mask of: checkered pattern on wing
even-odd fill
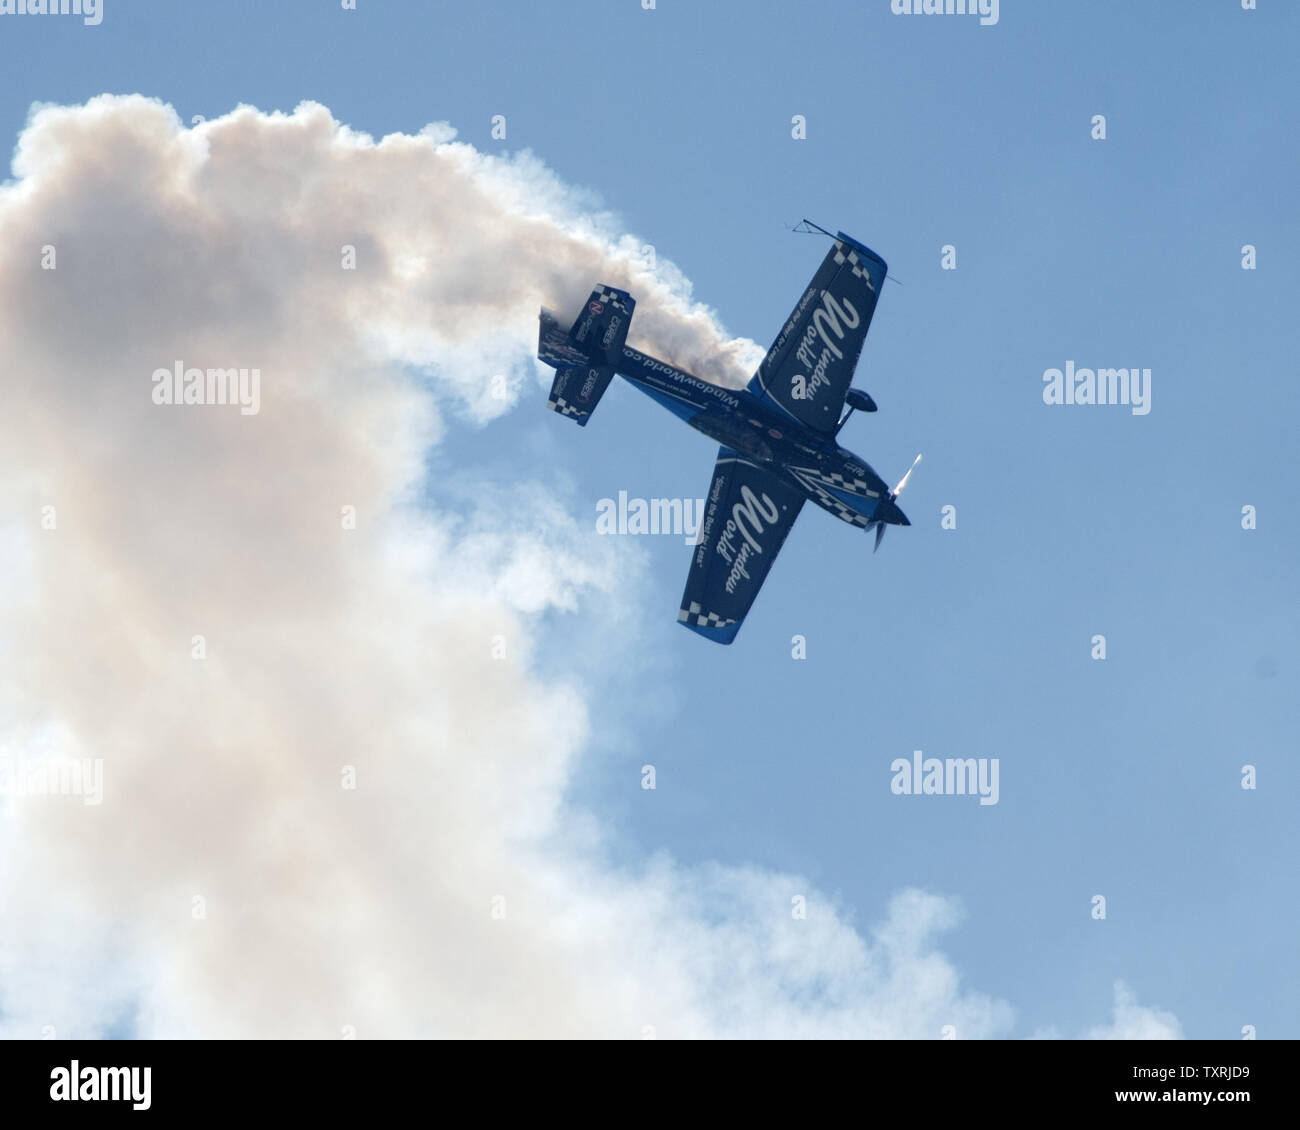
[[[733,619],[723,618],[712,612],[704,613],[701,605],[697,602],[691,602],[689,606],[679,611],[679,621],[694,624],[701,627],[716,628],[726,627],[737,622]]]
[[[835,244],[835,261],[837,265],[842,264],[847,260],[850,264],[854,275],[863,279],[870,290],[874,293],[874,285],[871,280],[869,273],[857,255],[856,251],[852,249],[845,251],[845,246],[842,242],[837,240]]]

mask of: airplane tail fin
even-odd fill
[[[538,358],[557,370],[549,398],[549,407],[585,426],[613,376],[625,342],[635,302],[627,292],[599,285],[593,291],[571,329],[566,334],[554,314],[543,308],[540,315]]]

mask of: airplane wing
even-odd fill
[[[802,490],[778,474],[724,446],[720,448],[679,613],[679,622],[705,637],[727,645],[733,641],[805,500]]]
[[[808,427],[828,433],[836,428],[887,270],[886,264],[878,255],[843,233],[839,233],[831,248],[749,385],[748,390]]]

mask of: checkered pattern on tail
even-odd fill
[[[606,305],[611,305],[617,310],[626,313],[628,309],[626,302],[627,292],[608,287],[603,284],[597,284],[592,293],[590,301],[598,301]]]
[[[553,394],[549,400],[549,406],[555,411],[561,414],[572,417],[579,417],[587,414],[584,410],[568,403],[562,396]]]

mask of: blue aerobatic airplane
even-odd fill
[[[635,301],[627,292],[599,284],[567,334],[551,311],[541,310],[538,358],[556,369],[549,407],[584,426],[616,372],[720,445],[678,618],[686,627],[718,643],[731,644],[805,501],[810,499],[844,521],[875,533],[878,548],[886,526],[911,524],[895,502],[911,471],[891,490],[865,461],[837,444],[836,436],[856,408],[873,413],[877,406],[865,392],[849,387],[887,271],[886,262],[862,244],[841,232],[745,390],[725,389],[625,345]]]

